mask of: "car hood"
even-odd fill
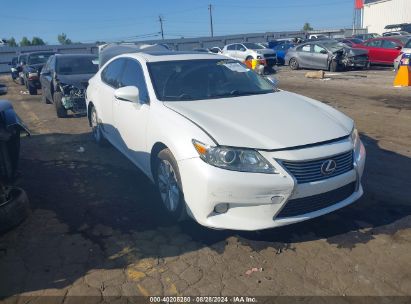
[[[350,48],[348,49],[344,49],[346,50],[346,54],[350,57],[358,56],[362,55],[366,55],[368,54],[368,50],[360,48]]]
[[[95,74],[80,74],[68,75],[64,75],[58,74],[57,77],[60,82],[61,83],[65,84],[72,85],[80,89],[86,89],[88,85],[88,83],[89,79]]]
[[[165,106],[184,116],[202,128],[220,145],[261,149],[280,149],[317,143],[343,137],[349,135],[353,127],[353,121],[341,113],[319,102],[300,95],[284,91],[267,94],[197,101],[164,102]]]

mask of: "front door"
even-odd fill
[[[329,55],[327,50],[323,47],[319,45],[315,44],[314,46],[313,44],[312,55],[312,64],[313,68],[323,69],[328,70],[328,61]]]
[[[117,130],[120,137],[120,146],[123,151],[139,168],[145,172],[149,172],[150,156],[146,149],[146,129],[150,110],[149,99],[144,74],[140,64],[136,59],[127,58],[125,61],[124,71],[121,78],[121,87],[130,86],[134,86],[138,88],[140,102],[133,102],[115,99],[114,106],[114,119]]]

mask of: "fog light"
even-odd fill
[[[271,198],[271,202],[274,204],[280,204],[282,202],[283,198],[282,196],[274,196]]]
[[[215,212],[220,214],[225,213],[228,211],[229,205],[226,203],[222,203],[217,205],[216,205],[214,209]]]

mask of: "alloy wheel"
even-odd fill
[[[176,174],[170,162],[166,160],[161,160],[159,165],[157,175],[158,173],[158,186],[161,198],[163,202],[168,211],[173,212],[177,210],[180,199],[180,193],[177,180]]]
[[[97,142],[100,142],[101,138],[100,127],[98,122],[98,118],[96,110],[93,108],[91,115],[92,132],[94,137]]]

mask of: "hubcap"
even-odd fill
[[[100,139],[100,133],[98,121],[97,114],[95,110],[93,109],[91,116],[92,129],[93,135],[96,141],[99,141]]]
[[[176,210],[178,206],[180,199],[180,194],[177,181],[176,175],[174,170],[172,166],[169,161],[165,160],[161,160],[159,165],[157,175],[158,173],[158,185],[161,198],[167,210],[172,212]]]

